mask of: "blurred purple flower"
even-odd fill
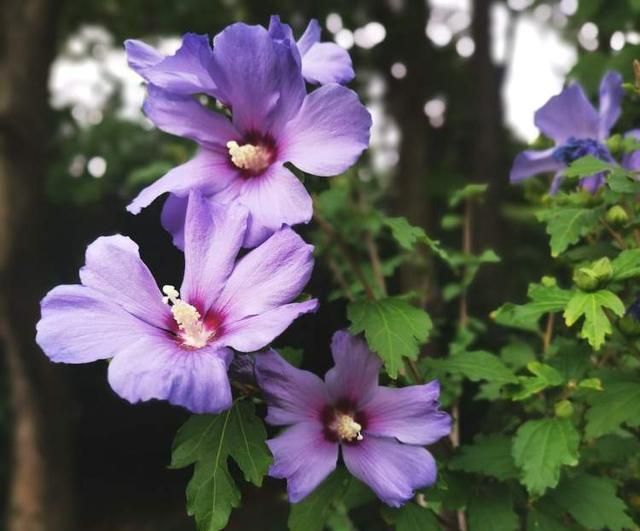
[[[558,95],[553,97],[535,113],[534,121],[540,131],[555,142],[555,146],[542,151],[530,150],[523,151],[516,157],[510,173],[510,182],[519,182],[536,174],[556,171],[551,190],[553,194],[559,188],[562,177],[561,171],[572,162],[586,155],[590,155],[610,163],[613,159],[604,143],[621,112],[621,101],[623,96],[622,77],[618,72],[608,72],[602,79],[599,92],[600,101],[598,112],[587,98],[581,85],[574,83],[567,87]],[[581,179],[583,188],[593,193],[604,183],[604,176],[600,173]]]
[[[76,364],[111,358],[107,377],[114,391],[132,403],[154,399],[163,399],[197,413],[215,413],[229,408],[232,400],[227,370],[233,356],[231,348],[246,352],[262,348],[285,330],[299,315],[317,310],[317,299],[292,304],[307,282],[313,266],[312,248],[288,227],[277,232],[262,245],[236,261],[246,231],[247,213],[242,206],[230,206],[226,211],[218,210],[214,219],[206,202],[198,194],[190,194],[185,233],[185,269],[180,293],[172,286],[163,286],[162,294],[149,270],[139,257],[138,246],[129,238],[119,235],[99,238],[87,248],[85,265],[80,271],[81,284],[57,286],[41,302],[42,316],[37,326],[37,342],[52,361]]]
[[[169,192],[178,197],[164,207],[163,225],[173,233],[175,244],[180,245],[185,206],[184,199],[190,190],[198,190],[212,201],[213,207],[237,201],[247,207],[250,214],[245,246],[255,246],[284,225],[309,222],[312,215],[312,201],[305,188],[284,164],[290,162],[302,171],[321,176],[337,175],[348,169],[368,146],[371,117],[354,92],[338,84],[327,84],[306,95],[298,48],[290,38],[273,38],[265,28],[238,23],[230,26],[214,38],[212,51],[204,36],[187,35],[180,50],[172,57],[164,58],[142,43],[127,41],[129,63],[150,82],[144,108],[145,114],[158,127],[166,132],[194,140],[201,146],[193,159],[174,169],[141,192],[127,208],[135,215],[163,193]],[[231,112],[231,118],[209,109],[192,97],[194,93],[212,95]],[[280,25],[272,31],[284,33],[288,26]]]
[[[306,497],[335,469],[340,447],[346,467],[352,474],[370,486],[380,499],[392,506],[400,506],[413,496],[414,490],[433,484],[436,479],[436,464],[431,454],[422,446],[435,442],[450,433],[451,421],[449,415],[438,410],[439,385],[436,380],[424,385],[388,389],[378,385],[378,374],[382,363],[368,349],[364,341],[345,332],[337,332],[332,339],[332,350],[335,366],[326,373],[324,382],[314,374],[293,367],[273,350],[256,356],[256,377],[268,404],[267,422],[274,425],[291,427],[267,443],[274,456],[274,462],[269,472],[272,477],[286,478],[289,498],[294,503]]]

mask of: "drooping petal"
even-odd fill
[[[268,407],[268,414],[265,420],[272,425],[287,425],[302,422],[320,422],[321,413],[328,402],[328,397],[325,386],[321,379],[313,373],[295,368],[286,361],[273,349],[266,352],[257,354],[255,358],[255,372],[257,381],[265,397]]]
[[[547,136],[552,139],[558,144],[562,144],[572,137],[581,139],[588,138],[597,139],[599,131],[599,116],[586,96],[580,84],[572,84],[564,89],[560,94],[549,99],[547,103],[536,112],[534,120],[536,126]]]
[[[267,443],[274,457],[274,462],[269,471],[269,476],[287,479],[287,490],[290,503],[295,503],[299,502],[314,490],[336,467],[338,455],[338,444],[325,440],[321,424],[304,422],[289,428],[276,438],[268,440]]]
[[[184,229],[188,197],[181,197],[173,194],[169,194],[166,199],[161,212],[161,222],[162,226],[171,236],[174,245],[181,250],[184,250]]]
[[[148,94],[143,106],[144,113],[158,128],[168,133],[190,139],[209,149],[221,151],[221,157],[228,157],[226,143],[230,140],[237,138],[239,134],[232,124],[230,120],[221,114],[208,109],[190,96],[176,95],[151,85],[147,89]]]
[[[618,72],[608,71],[602,79],[599,90],[599,96],[600,100],[599,107],[600,126],[598,140],[605,140],[609,135],[611,129],[619,117],[621,112],[621,103],[624,95],[623,80],[622,76]]]
[[[350,335],[347,331],[337,331],[332,338],[331,348],[335,366],[326,373],[325,380],[331,397],[334,402],[346,399],[355,404],[365,404],[371,397],[378,387],[378,376],[382,364],[378,357],[371,352],[362,338]]]
[[[300,54],[303,56],[316,44],[320,42],[321,34],[321,28],[319,22],[315,19],[311,19],[306,28],[303,34],[300,38],[297,43]]]
[[[248,212],[244,207],[236,203],[216,209],[211,208],[211,203],[195,191],[189,195],[185,228],[185,273],[180,292],[183,299],[207,312],[216,300],[235,265],[237,255],[242,245],[246,229]]]
[[[532,150],[525,150],[518,154],[515,159],[509,176],[510,182],[515,183],[541,173],[558,171],[565,166],[553,157],[554,148],[549,149],[540,151]]]
[[[255,316],[246,318],[229,324],[225,323],[224,334],[221,340],[224,344],[242,352],[249,352],[258,350],[265,347],[286,330],[296,318],[304,314],[317,311],[318,305],[317,298],[303,302],[286,304]]]
[[[250,26],[243,23],[237,23],[229,26],[214,38],[214,79],[218,87],[218,97],[222,102],[231,107],[234,125],[244,134],[251,132],[271,133],[276,138],[283,124],[296,114],[304,98],[305,92],[304,82],[300,70],[297,47],[287,39],[283,40],[273,39],[267,30],[261,26]]]
[[[297,167],[306,172],[321,176],[329,176],[339,174],[353,165],[369,144],[371,117],[369,113],[359,100],[355,92],[340,85],[331,84],[323,86],[308,94],[297,116],[290,121],[283,132],[280,159],[292,162]]]
[[[431,485],[436,482],[437,470],[435,461],[430,453],[422,447],[402,444],[390,438],[365,437],[356,444],[342,446],[343,457],[348,470],[356,477],[368,485],[382,501],[391,506],[398,507],[410,499],[414,495],[414,490]]]
[[[166,400],[171,404],[181,406],[197,414],[210,413],[218,413],[231,407],[232,401],[231,390],[227,374],[227,369],[232,357],[232,352],[227,349],[215,349],[208,347],[196,350],[189,350],[182,348],[167,336],[145,336],[115,357],[110,364],[108,374],[109,383],[117,394],[131,403],[155,399]]]
[[[140,257],[138,245],[129,238],[119,235],[106,237],[100,237],[87,247],[85,258],[85,265],[80,271],[80,279],[83,284],[101,293],[130,313],[142,320],[158,328],[164,328],[171,319],[170,308],[162,302],[162,295],[153,276]]]
[[[197,190],[204,195],[211,195],[220,191],[227,187],[236,179],[242,178],[235,168],[230,166],[226,155],[216,151],[201,149],[194,157],[187,162],[173,169],[149,186],[143,189],[133,201],[127,206],[127,210],[133,214],[137,214],[162,194],[169,192],[184,197],[192,190]]]
[[[310,83],[323,85],[331,83],[335,83],[343,85],[351,81],[355,76],[350,56],[345,49],[334,43],[326,42],[314,44],[302,57],[302,74],[306,81]]]
[[[147,333],[154,333],[154,328],[131,315],[106,296],[90,288],[79,285],[63,285],[55,288],[48,293],[41,302],[41,318],[37,324],[36,342],[53,362],[74,363],[86,363],[98,360],[111,358],[134,343],[138,338]]]
[[[250,252],[240,260],[227,282],[216,304],[216,310],[225,317],[226,321],[232,323],[253,316],[258,315],[293,301],[301,292],[308,281],[313,267],[313,246],[307,244],[292,229],[286,228],[277,232],[261,245]]]
[[[451,418],[446,412],[438,411],[439,383],[435,380],[427,384],[396,388],[378,387],[368,402],[362,406],[367,418],[367,422],[365,435],[375,435],[395,438],[404,443],[420,445],[431,444],[448,435],[451,430]]]
[[[149,83],[176,94],[189,95],[205,93],[214,96],[216,87],[210,73],[212,58],[213,53],[207,35],[184,34],[181,46],[173,56],[165,56],[144,42],[133,40],[124,41],[129,66]]]

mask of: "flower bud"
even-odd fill
[[[555,403],[554,407],[555,415],[561,418],[566,418],[570,417],[573,413],[574,409],[572,403],[568,400],[565,399]]]
[[[623,138],[620,134],[616,134],[607,139],[606,144],[607,147],[611,153],[615,153],[621,150]]]
[[[615,226],[621,226],[628,222],[629,218],[627,212],[619,205],[613,205],[606,213],[605,218],[607,222]]]
[[[597,279],[601,282],[605,282],[611,279],[613,273],[613,269],[610,261],[608,257],[603,257],[592,264],[590,269],[595,273]]]
[[[575,268],[573,275],[573,281],[576,286],[580,289],[584,291],[592,291],[598,288],[600,282],[595,272],[591,268],[585,267]]]

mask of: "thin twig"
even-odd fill
[[[601,218],[601,222],[605,228],[618,244],[622,249],[626,249],[627,246],[624,240],[618,232],[614,230],[604,218]]]
[[[553,313],[549,313],[547,319],[545,330],[543,337],[543,353],[546,353],[548,350],[552,339],[554,326],[554,320],[555,316]]]
[[[349,301],[353,301],[354,299],[351,289],[348,284],[344,276],[337,263],[333,257],[329,256],[327,259],[328,265],[337,283],[343,291],[346,297]]]
[[[387,295],[386,281],[384,276],[377,246],[375,241],[371,233],[368,230],[365,234],[365,241],[374,277],[384,297]]]

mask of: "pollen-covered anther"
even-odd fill
[[[228,149],[231,160],[236,167],[253,173],[257,173],[262,171],[268,167],[270,163],[270,154],[267,148],[259,145],[248,144],[240,145],[235,141],[229,141],[226,145]]]
[[[193,306],[179,299],[179,293],[174,286],[166,285],[161,289],[165,295],[162,301],[166,304],[171,303],[171,312],[181,332],[180,337],[184,345],[195,348],[203,348],[215,333],[206,329],[202,321],[201,316],[197,309]]]
[[[356,440],[360,441],[363,440],[362,427],[358,422],[356,422],[352,416],[344,413],[338,412],[330,427],[341,440],[351,441]]]

